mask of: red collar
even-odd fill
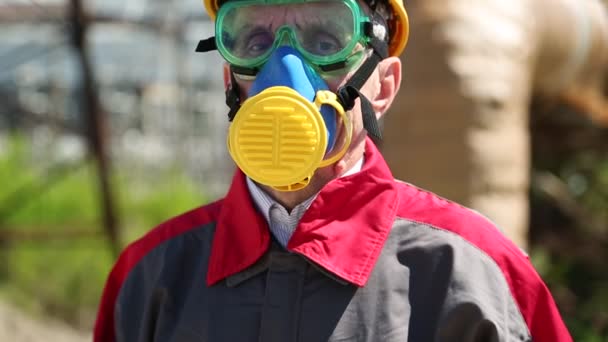
[[[366,143],[365,163],[361,171],[355,174],[333,180],[324,187],[302,218],[286,249],[304,256],[340,278],[359,286],[364,286],[370,274],[393,224],[398,206],[398,194],[391,172],[374,144],[368,139]],[[224,201],[217,222],[216,231],[212,245],[207,277],[207,282],[210,286],[227,277],[240,272],[251,266],[266,253],[270,244],[270,231],[262,215],[258,213],[248,193],[245,175],[238,169]]]

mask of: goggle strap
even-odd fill
[[[216,41],[214,36],[203,40],[200,40],[196,47],[195,52],[203,52],[201,53],[212,51],[217,49]]]
[[[364,33],[370,40],[368,43],[379,56],[383,59],[387,58],[389,54],[389,48],[387,42],[381,40],[375,36],[373,26],[374,28],[374,22],[365,22],[363,27]]]
[[[226,104],[230,109],[228,116],[229,121],[232,122],[236,114],[241,106],[240,93],[239,89],[238,84],[234,75],[234,72],[231,67],[230,73],[231,77],[231,83],[225,93],[226,100]]]

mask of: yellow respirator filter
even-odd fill
[[[346,151],[352,138],[352,126],[335,94],[329,91],[318,91],[313,104],[290,87],[276,86],[267,89],[245,101],[230,125],[227,146],[233,159],[241,170],[254,181],[281,191],[292,191],[299,190],[307,186],[316,169],[329,165],[339,160]],[[340,151],[329,158],[324,159],[328,142],[326,128],[320,110],[322,105],[331,105],[340,116],[345,127],[345,140]]]

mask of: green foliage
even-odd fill
[[[542,165],[542,168],[558,176],[571,198],[562,199],[561,208],[557,199],[542,198],[536,193],[532,193],[532,215],[537,217],[532,227],[533,241],[531,252],[532,261],[551,289],[575,341],[590,342],[608,341],[608,256],[608,186],[608,155],[603,152],[586,151],[577,153],[562,155],[557,163]],[[544,215],[537,214],[544,211]]]
[[[9,262],[6,277],[1,281],[3,294],[21,306],[42,316],[51,315],[62,319],[76,326],[90,327],[106,276],[112,263],[112,257],[104,241],[100,239],[80,239],[72,241],[27,242],[13,244],[3,251],[3,258]]]
[[[9,239],[0,239],[0,257],[4,262],[0,266],[0,294],[39,314],[57,316],[75,325],[87,328],[91,326],[105,280],[114,260],[103,232],[97,178],[94,166],[86,162],[41,171],[41,165],[33,160],[27,142],[22,138],[16,137],[11,139],[8,148],[0,156],[0,208],[0,235],[17,237]],[[196,187],[182,172],[176,168],[159,174],[153,185],[146,184],[137,177],[129,176],[129,170],[115,170],[116,176],[112,178],[114,197],[125,244],[140,236],[155,225],[173,216],[202,204],[205,200]]]
[[[173,169],[164,172],[159,177],[162,179],[155,180],[153,185],[146,182],[141,182],[131,179],[127,176],[120,177],[120,182],[121,186],[116,187],[120,195],[121,209],[121,216],[124,221],[123,224],[129,227],[137,227],[148,229],[155,226],[171,217],[200,205],[204,203],[204,199],[193,183],[184,173],[177,169]],[[135,233],[141,233],[141,229],[134,229]]]

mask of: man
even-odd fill
[[[401,0],[376,1],[338,0],[242,0],[219,3],[205,0],[206,9],[216,23],[216,37],[200,42],[198,51],[218,50],[227,62],[224,70],[229,118],[228,149],[238,168],[226,198],[171,219],[125,249],[110,275],[103,296],[95,330],[95,341],[384,341],[571,341],[551,296],[527,258],[490,223],[474,212],[394,179],[372,140],[380,139],[377,121],[389,109],[402,80],[399,56],[406,44],[408,32],[407,16]]]

